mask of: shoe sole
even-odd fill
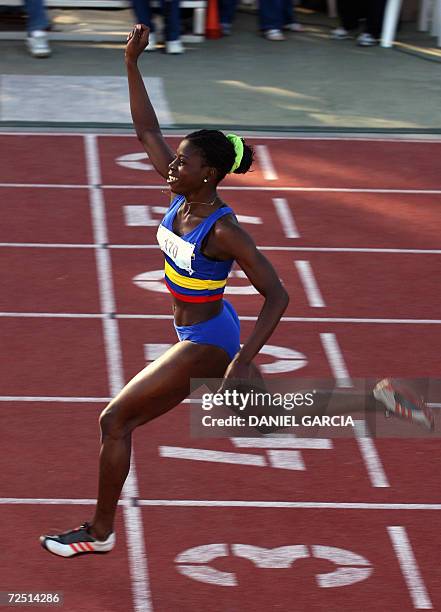
[[[28,49],[31,56],[35,58],[47,58],[51,56],[51,52],[43,52],[37,53],[33,52]]]

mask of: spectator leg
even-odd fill
[[[379,38],[381,33],[384,14],[386,2],[386,0],[371,0],[368,4],[368,8],[366,26],[366,32],[370,34],[375,38]]]
[[[233,21],[235,15],[237,0],[219,0],[219,15],[220,23],[225,24],[231,25]]]
[[[149,0],[132,0],[133,9],[138,23],[142,23],[149,27],[152,32],[155,30],[154,25],[152,21],[152,15]]]
[[[338,15],[342,26],[345,30],[349,31],[353,30],[357,28],[359,24],[359,19],[364,16],[363,13],[363,9],[360,5],[359,0],[338,0],[337,5]]]
[[[40,30],[44,31],[48,27],[49,23],[46,11],[43,0],[25,0],[25,6],[28,17],[27,26],[28,32]]]
[[[283,0],[283,13],[282,11],[283,19],[283,25],[294,23],[298,22],[295,9],[294,8],[292,0]]]
[[[283,25],[283,0],[260,0],[259,5],[259,18],[260,30],[265,31],[274,29],[281,30]]]
[[[165,35],[166,41],[172,41],[179,40],[180,36],[180,13],[179,0],[162,0],[161,4],[164,17],[165,29]]]

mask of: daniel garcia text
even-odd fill
[[[203,427],[244,427],[248,426],[257,427],[312,427],[316,426],[323,427],[341,427],[354,426],[353,418],[349,415],[320,415],[304,414],[300,415],[292,414],[271,414],[271,408],[282,408],[288,411],[301,407],[314,408],[314,392],[300,393],[268,393],[251,391],[246,393],[235,390],[226,390],[222,393],[207,393],[202,396],[202,410],[209,411],[215,407],[225,406],[231,408],[236,412],[246,411],[244,415],[239,415],[223,417],[215,417],[211,415],[205,415],[201,418]],[[269,411],[266,415],[250,414],[254,408],[264,408]]]

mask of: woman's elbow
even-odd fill
[[[267,293],[266,297],[270,299],[277,308],[283,313],[286,309],[289,303],[290,299],[289,295],[285,288],[283,284],[279,283],[276,287],[273,287],[271,291]]]

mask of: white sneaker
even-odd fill
[[[156,51],[157,47],[157,41],[155,32],[150,32],[149,37],[149,41],[148,46],[143,50],[146,52]]]
[[[339,40],[343,40],[347,39],[351,37],[349,32],[344,28],[343,27],[339,27],[331,31],[330,36],[332,39]]]
[[[185,49],[181,41],[178,39],[179,40],[167,41],[166,42],[166,53],[169,54],[180,54],[184,53]]]
[[[32,56],[38,58],[49,57],[51,53],[46,32],[40,30],[36,30],[29,33],[26,40],[27,47],[29,51]]]
[[[434,430],[434,418],[432,410],[427,405],[423,398],[417,398],[411,390],[403,386],[398,384],[393,379],[385,378],[377,383],[373,390],[373,394],[376,400],[382,403],[385,408],[386,416],[394,415],[415,422],[432,431]]]
[[[91,553],[106,553],[111,551],[115,547],[116,538],[113,532],[108,536],[106,540],[96,540],[89,532],[89,524],[86,523],[77,528],[57,535],[45,535],[40,537],[40,542],[43,548],[56,555],[64,557],[71,557],[82,554]]]
[[[378,40],[368,33],[363,33],[358,36],[357,41],[357,45],[366,47],[370,46],[374,46],[378,44]]]
[[[280,29],[271,29],[269,30],[264,31],[264,36],[267,40],[274,41],[281,41],[285,40],[285,37]]]
[[[283,29],[288,31],[297,32],[303,32],[304,30],[303,26],[299,23],[298,22],[294,22],[292,23],[291,23],[284,25]]]

